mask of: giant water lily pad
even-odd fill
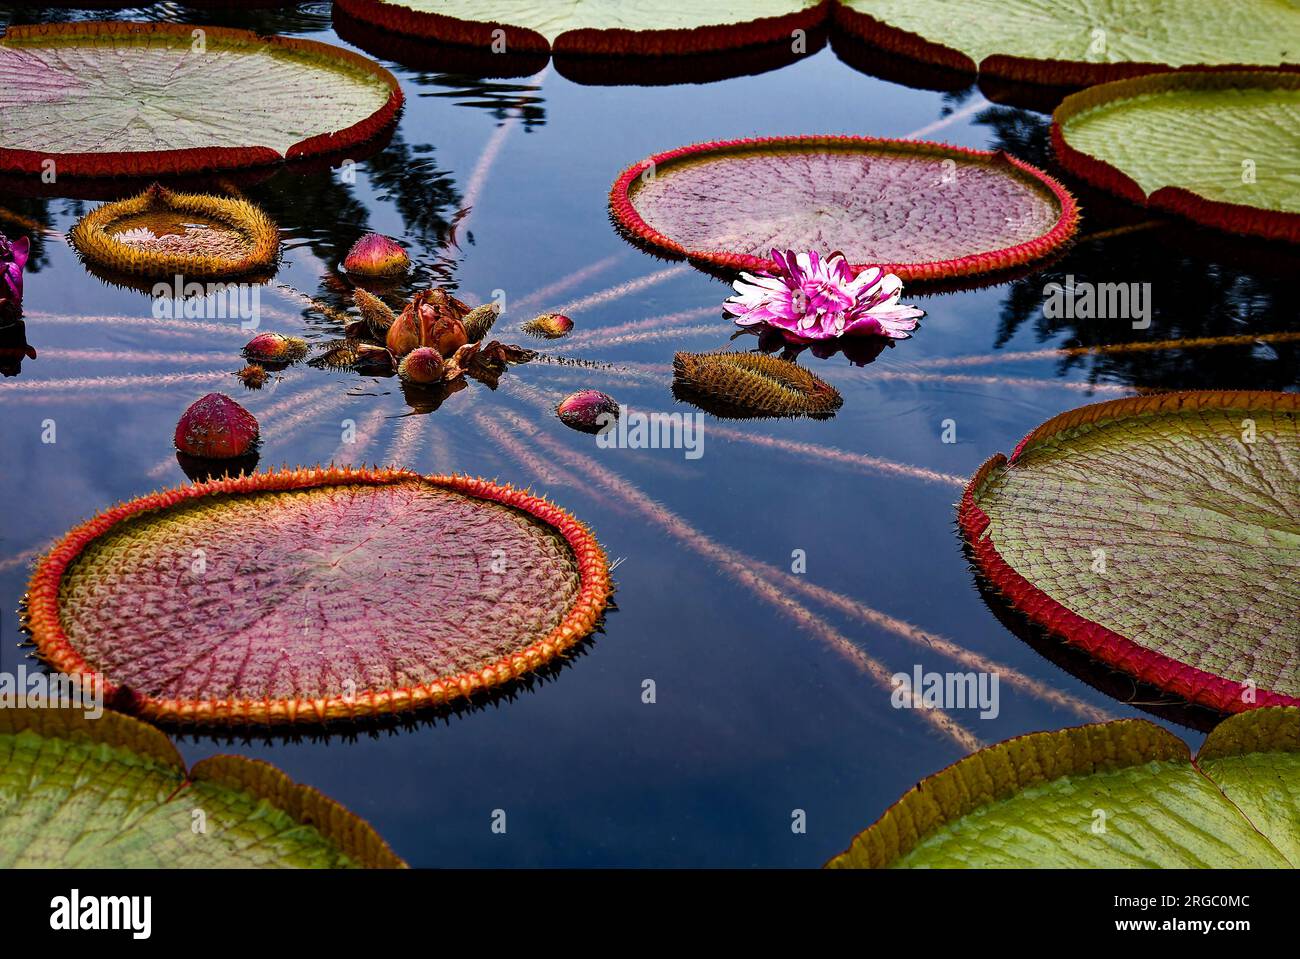
[[[1217,868],[1300,867],[1300,709],[1270,708],[1231,718],[1213,730],[1192,763],[1186,745],[1170,732],[1143,720],[1127,720],[1022,736],[979,751],[919,783],[828,865],[835,868],[924,867],[1019,868],[1213,867]]]
[[[1232,7],[1232,16],[1217,16],[1198,0],[890,0],[836,0],[835,19],[847,31],[894,52],[948,67],[1035,82],[1085,84],[1178,68],[1200,66],[1273,67],[1300,62],[1295,40],[1300,33],[1300,8],[1290,0],[1243,0]]]
[[[253,474],[159,493],[117,507],[74,529],[38,564],[27,598],[27,626],[42,657],[65,673],[100,673],[114,704],[149,718],[214,724],[306,722],[394,713],[444,703],[507,683],[553,660],[592,632],[608,601],[610,582],[604,554],[590,533],[567,513],[529,494],[467,477],[423,477],[406,471],[329,468]]]
[[[986,462],[970,481],[958,510],[961,528],[979,570],[1011,605],[1048,631],[1112,667],[1192,702],[1230,713],[1264,705],[1300,705],[1300,658],[1295,654],[1300,597],[1300,396],[1284,393],[1206,391],[1111,401],[1064,413],[1031,432],[1008,459],[999,454]]]
[[[1159,75],[1099,85],[1066,98],[1053,114],[1053,145],[1063,165],[1094,184],[1136,202],[1190,217],[1202,223],[1244,233],[1300,242],[1300,175],[1296,171],[1296,130],[1300,120],[1300,74],[1269,72],[1235,73],[1196,72]]]
[[[1078,215],[1074,199],[1052,178],[1011,156],[932,143],[856,137],[807,136],[704,143],[658,154],[624,170],[611,191],[610,202],[615,221],[631,239],[656,251],[731,270],[775,270],[770,249],[841,251],[856,270],[876,264],[906,280],[935,280],[999,272],[1040,259],[1061,247],[1076,231]]]
[[[261,209],[245,200],[199,194],[179,194],[155,184],[137,197],[104,204],[81,218],[68,235],[77,252],[92,264],[116,274],[163,278],[179,275],[191,280],[238,277],[272,270],[279,252],[279,229]]]
[[[134,719],[110,711],[94,718],[68,708],[0,709],[0,867],[144,868],[355,867],[399,867],[404,865],[366,822],[314,790],[296,783],[266,763],[233,756],[211,756],[187,771],[178,751],[163,733]]]
[[[825,19],[826,0],[746,0],[745,4],[723,6],[686,0],[660,0],[654,3],[628,3],[621,0],[573,0],[560,4],[543,0],[408,0],[404,4],[379,0],[342,0],[337,4],[348,15],[398,33],[488,49],[505,54],[552,50],[557,53],[669,55],[713,51],[779,40],[788,42],[794,28],[810,29]]]
[[[350,51],[311,40],[259,36],[247,31],[185,24],[87,22],[10,27],[0,43],[0,171],[48,173],[50,160],[56,175],[149,175],[264,164],[348,148],[376,135],[392,121],[403,99],[396,79],[382,67]]]

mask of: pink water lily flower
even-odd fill
[[[886,274],[878,267],[869,267],[854,276],[842,253],[836,252],[823,261],[817,252],[797,253],[772,249],[772,256],[778,267],[775,273],[743,274],[734,284],[736,293],[723,304],[739,326],[768,324],[795,342],[830,339],[850,335],[871,335],[899,339],[908,338],[924,311],[898,302],[903,282],[893,274]]]
[[[15,241],[11,241],[0,233],[0,318],[17,316],[21,314],[23,294],[23,271],[29,256],[29,241],[27,237],[22,237]]]

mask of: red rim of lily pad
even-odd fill
[[[1190,84],[1211,88],[1270,83],[1300,90],[1300,73],[1251,69],[1232,72],[1215,70],[1170,72],[1100,84],[1067,96],[1053,112],[1050,133],[1053,149],[1062,166],[1091,185],[1139,205],[1177,215],[1204,225],[1239,233],[1300,243],[1300,214],[1208,199],[1182,187],[1166,186],[1155,190],[1148,196],[1132,178],[1112,164],[1075,148],[1066,141],[1063,126],[1080,114],[1106,104],[1147,94],[1189,89]]]
[[[1002,167],[1013,177],[1038,187],[1054,198],[1060,212],[1051,228],[1037,237],[1009,246],[938,261],[850,264],[855,272],[874,265],[907,281],[937,281],[1009,271],[1045,258],[1058,250],[1075,235],[1079,219],[1078,206],[1072,195],[1055,178],[1003,151],[983,151],[927,141],[854,136],[817,136],[813,135],[713,141],[686,146],[656,154],[630,166],[616,180],[609,195],[610,210],[619,228],[635,241],[655,251],[728,270],[775,270],[777,265],[770,257],[716,250],[688,249],[680,242],[652,228],[637,210],[630,191],[644,172],[653,169],[657,175],[674,163],[697,159],[706,154],[749,153],[758,151],[824,147],[834,152],[881,151]]]
[[[833,24],[845,32],[889,52],[929,64],[966,73],[990,76],[1026,83],[1051,85],[1086,86],[1158,73],[1174,73],[1191,70],[1244,72],[1260,70],[1300,70],[1300,65],[1202,65],[1174,66],[1160,63],[1131,61],[1112,63],[1030,58],[995,53],[978,62],[962,51],[885,22],[869,14],[854,10],[836,2],[832,11]]]
[[[247,30],[203,25],[207,41],[254,45],[274,51],[290,52],[305,60],[317,60],[336,71],[342,70],[369,75],[382,81],[390,90],[387,100],[376,112],[340,130],[313,135],[294,144],[283,154],[267,146],[225,146],[143,151],[61,153],[0,147],[0,171],[28,174],[42,173],[47,160],[54,160],[59,175],[84,176],[150,176],[258,166],[337,153],[375,138],[392,124],[404,100],[397,78],[375,61],[340,47],[303,38],[259,35]],[[154,22],[87,21],[81,22],[10,26],[0,40],[0,48],[18,43],[31,44],[42,40],[61,41],[115,37],[175,36],[189,42],[197,25]]]
[[[468,20],[443,14],[415,10],[404,5],[383,0],[336,0],[335,6],[349,16],[399,34],[460,45],[490,48],[498,39],[497,31],[503,31],[506,50],[512,53],[543,53],[606,56],[670,56],[719,51],[789,39],[794,29],[812,30],[825,21],[832,0],[779,16],[686,29],[576,29],[563,32],[552,43],[533,29],[497,22]]]
[[[587,637],[598,625],[613,591],[604,551],[586,526],[562,509],[545,500],[510,487],[463,475],[422,475],[411,470],[319,467],[244,474],[158,492],[115,506],[73,529],[39,561],[28,588],[24,624],[43,659],[60,672],[85,676],[84,684],[102,684],[104,697],[117,708],[150,720],[205,725],[312,723],[384,716],[427,707],[441,706],[511,682],[551,662]],[[473,670],[442,675],[428,682],[399,688],[355,690],[355,694],[252,699],[220,698],[156,698],[118,684],[88,663],[65,630],[60,611],[61,586],[70,567],[88,547],[123,523],[149,513],[165,510],[206,497],[301,491],[335,485],[379,487],[413,482],[520,511],[548,528],[571,549],[578,574],[578,588],[561,620],[547,633],[526,646]]]
[[[1195,391],[1122,399],[1093,404],[1062,413],[1034,429],[1021,440],[1009,458],[997,453],[979,468],[968,483],[958,507],[958,526],[979,573],[1016,609],[1036,625],[1105,664],[1184,700],[1230,714],[1264,706],[1300,706],[1300,698],[1260,688],[1253,703],[1243,702],[1242,683],[1197,668],[1143,646],[1108,628],[1076,613],[1033,584],[1005,560],[988,530],[992,520],[976,503],[976,496],[994,472],[1013,465],[1035,444],[1082,425],[1128,417],[1191,410],[1214,409],[1286,411],[1300,413],[1300,394],[1263,391]]]

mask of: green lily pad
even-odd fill
[[[165,23],[82,22],[10,27],[0,42],[0,170],[25,173],[54,173],[91,176],[148,175],[266,164],[290,158],[342,150],[374,137],[392,121],[403,99],[396,79],[379,65],[345,49],[305,39],[260,36],[244,30]]]
[[[215,756],[201,761],[188,772],[174,746],[162,732],[137,720],[109,711],[95,719],[71,709],[21,708],[0,710],[0,868],[30,867],[121,868],[200,867],[205,868],[306,867],[324,868],[399,867],[404,865],[366,822],[314,790],[295,783],[269,764],[233,756]]]
[[[1177,213],[1215,227],[1300,242],[1300,173],[1295,166],[1296,126],[1300,119],[1300,74],[1271,72],[1227,73],[1185,71],[1099,85],[1066,98],[1054,113],[1052,132],[1054,147],[1064,166],[1096,185],[1136,202]]]
[[[837,0],[836,22],[851,33],[895,52],[956,69],[974,70],[1033,82],[1086,84],[1182,67],[1275,67],[1299,61],[1296,37],[1300,35],[1300,7],[1288,0],[1242,0],[1233,4],[1230,15],[1209,9],[1202,0],[960,0]]]
[[[1267,705],[1300,705],[1300,662],[1296,655],[1296,627],[1300,615],[1300,456],[1300,395],[1284,393],[1200,391],[1112,401],[1064,413],[1034,430],[1008,458],[993,456],[971,479],[959,508],[960,525],[978,570],[1010,604],[1044,629],[1113,668],[1194,703],[1230,713]]]
[[[663,55],[704,52],[788,39],[793,28],[817,26],[825,17],[826,0],[750,0],[718,10],[719,5],[685,0],[660,0],[654,3],[629,3],[622,0],[572,0],[559,4],[545,0],[407,0],[403,4],[383,0],[342,0],[337,4],[347,15],[397,33],[486,48],[505,42],[499,53],[553,50],[604,55],[632,54]]]
[[[1276,706],[1229,718],[1210,734],[1193,764],[1182,740],[1145,720],[1127,720],[1023,736],[983,749],[919,783],[827,865],[833,868],[925,867],[1020,868],[1051,867],[1182,867],[1248,868],[1300,866],[1300,708]]]

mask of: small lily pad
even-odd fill
[[[245,200],[199,194],[179,194],[155,184],[137,197],[104,204],[81,218],[69,233],[69,240],[81,256],[92,264],[114,274],[170,279],[176,275],[195,280],[232,278],[273,271],[280,247],[278,228],[261,209]]]

